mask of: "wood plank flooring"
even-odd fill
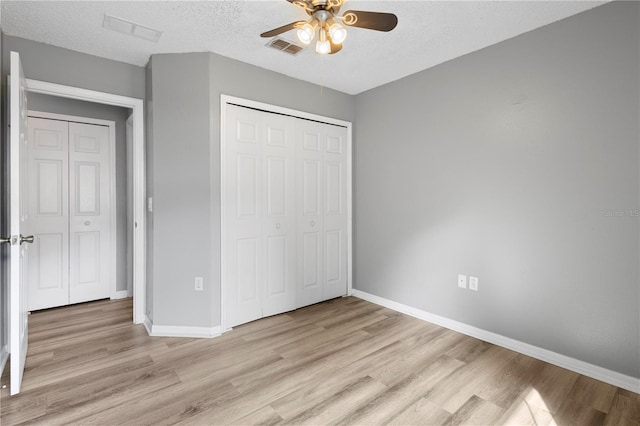
[[[131,324],[132,300],[102,301],[34,313],[30,317],[29,350],[21,395],[9,397],[9,365],[1,378],[0,404],[1,424],[161,425],[165,424],[214,425],[290,424],[301,425],[375,425],[379,424],[476,425],[640,425],[640,395],[589,378],[349,296],[246,324],[215,339],[161,338],[148,336],[143,326]]]

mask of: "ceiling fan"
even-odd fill
[[[342,16],[338,15],[340,9],[347,0],[287,0],[288,2],[305,10],[310,19],[293,22],[266,32],[262,33],[261,37],[272,37],[296,28],[299,41],[308,46],[317,35],[315,51],[320,54],[334,54],[342,49],[342,44],[347,35],[346,26],[368,29],[387,32],[393,30],[398,22],[397,16],[391,13],[374,12],[353,10],[349,10],[343,13]]]

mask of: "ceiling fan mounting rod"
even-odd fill
[[[326,0],[311,0],[311,4],[314,8],[314,9],[318,8],[319,9],[326,9],[329,2]]]

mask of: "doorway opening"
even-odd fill
[[[127,278],[127,289],[120,288],[121,293],[111,294],[111,299],[120,296],[128,296],[130,291],[133,301],[133,322],[137,324],[143,323],[146,315],[146,228],[145,205],[145,156],[143,122],[143,101],[139,99],[41,81],[26,79],[26,86],[29,97],[34,94],[57,98],[62,104],[64,99],[69,99],[124,108],[130,111],[130,115],[125,120],[125,135],[127,154],[130,162],[129,173],[126,180],[130,183],[129,200],[126,204],[129,211],[126,222],[130,231],[130,241],[121,248],[126,254],[129,249],[123,268],[127,271],[125,275],[130,276],[130,284]]]
[[[28,260],[30,272],[27,279],[29,312],[106,298],[114,299],[132,296],[132,278],[129,268],[129,247],[132,243],[132,228],[127,226],[131,221],[129,195],[131,188],[126,132],[126,122],[131,113],[130,109],[30,93],[28,97],[28,133],[26,197],[29,233],[34,235],[33,248]]]

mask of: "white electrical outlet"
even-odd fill
[[[478,277],[470,276],[469,279],[469,289],[471,290],[478,291]]]
[[[152,197],[148,197],[148,202],[147,209],[148,207],[148,212],[153,212],[153,201]]]
[[[458,277],[458,287],[463,288],[467,288],[467,276],[465,275],[459,274]]]
[[[203,291],[203,277],[195,277],[195,290],[198,291]]]

